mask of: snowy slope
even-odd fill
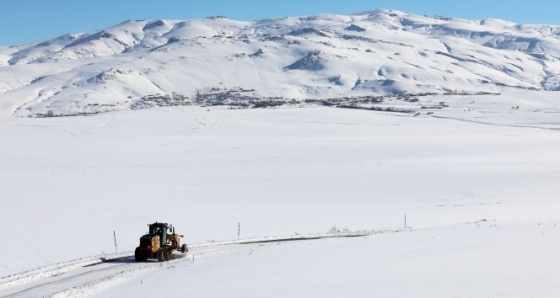
[[[225,97],[261,99],[273,97],[300,102],[304,100],[372,95],[467,92],[500,92],[503,87],[537,90],[558,90],[560,86],[560,27],[543,25],[521,25],[494,19],[479,21],[424,17],[391,10],[378,10],[350,15],[322,15],[241,22],[219,17],[194,20],[150,20],[128,21],[97,32],[65,35],[51,40],[21,46],[0,48],[0,115],[32,116],[43,115],[67,115],[131,109],[146,107],[146,101],[174,99],[172,105],[191,104],[197,95],[212,90],[237,90]]]

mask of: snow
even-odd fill
[[[559,272],[558,197],[560,104],[557,91],[559,83],[558,26],[521,25],[499,20],[471,20],[421,17],[391,10],[378,10],[346,16],[324,15],[241,22],[220,17],[197,20],[128,21],[98,32],[71,34],[40,43],[0,48],[0,223],[4,240],[0,269],[0,295],[112,296],[189,295],[209,297],[240,296],[473,297],[554,297],[559,290],[554,278]],[[134,263],[130,255],[150,222],[172,222],[192,251],[169,262]],[[275,108],[247,108],[273,99],[285,103]],[[220,106],[212,106],[214,97],[227,94]],[[192,102],[196,93],[210,96],[201,101]],[[54,116],[96,114],[89,116],[34,118],[48,115]],[[356,233],[361,237],[322,238],[334,236]],[[175,100],[176,95],[186,95],[187,101]],[[237,242],[239,223],[242,240]]]
[[[459,225],[442,228],[399,233],[379,234],[361,238],[322,240],[310,242],[291,242],[245,247],[210,257],[195,257],[195,261],[187,260],[156,271],[145,272],[128,279],[115,281],[104,287],[100,287],[94,297],[141,296],[154,294],[217,297],[265,296],[270,297],[399,297],[407,296],[428,297],[554,297],[560,289],[554,278],[560,273],[559,267],[550,264],[558,264],[558,221],[548,222],[540,224],[497,224],[493,222]]]
[[[418,115],[332,108],[291,108],[236,110],[222,108],[176,107],[100,114],[95,116],[39,119],[10,117],[0,123],[1,153],[0,172],[4,201],[0,217],[5,239],[19,239],[5,244],[0,268],[2,276],[71,260],[114,252],[113,231],[117,232],[118,252],[133,250],[148,224],[157,220],[173,223],[188,244],[237,239],[237,223],[241,223],[242,238],[327,232],[334,225],[354,231],[402,228],[405,213],[412,231],[350,240],[328,240],[255,248],[254,257],[241,247],[240,256],[214,254],[195,261],[196,267],[182,261],[167,270],[166,266],[135,272],[87,288],[84,293],[107,295],[140,291],[138,279],[143,280],[147,292],[157,291],[162,269],[170,273],[166,284],[173,285],[174,275],[201,283],[176,283],[176,290],[219,296],[215,283],[241,296],[247,288],[237,284],[273,265],[275,274],[262,276],[262,285],[278,282],[278,295],[293,294],[305,287],[304,297],[319,293],[355,291],[357,296],[368,296],[373,291],[385,297],[409,293],[443,297],[474,293],[527,293],[538,275],[541,294],[554,293],[557,287],[546,278],[559,266],[549,252],[559,249],[554,227],[558,222],[557,178],[559,165],[556,112],[559,107],[555,92],[528,92],[497,96],[458,96],[444,99],[451,104],[448,108]],[[512,267],[524,268],[515,274],[516,285],[509,288]],[[334,278],[358,272],[350,283]],[[224,279],[226,272],[240,272],[237,278]],[[474,288],[463,281],[481,278]],[[410,288],[398,287],[401,282],[410,282]],[[400,267],[406,254],[413,258]],[[247,261],[248,269],[238,270]],[[290,268],[300,268],[297,274]]]
[[[215,88],[226,91],[238,88],[252,91],[246,95],[264,99],[272,97],[302,103],[307,99],[319,99],[363,96],[397,95],[403,93],[499,93],[505,87],[527,90],[557,90],[560,72],[559,27],[546,25],[521,25],[499,20],[470,20],[419,16],[391,10],[377,10],[353,15],[323,15],[262,20],[244,22],[218,17],[195,20],[154,20],[128,21],[96,32],[69,34],[51,40],[14,47],[0,48],[0,116],[37,117],[51,112],[55,115],[69,115],[127,110],[137,108],[145,97],[180,93],[192,102],[197,93]]]

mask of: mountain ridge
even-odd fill
[[[245,90],[241,96],[238,91],[234,102],[274,98],[298,102],[312,99],[433,93],[499,93],[503,88],[560,91],[560,26],[518,24],[498,19],[474,20],[420,16],[393,10],[378,9],[349,15],[330,14],[249,21],[238,21],[219,16],[193,20],[129,20],[96,32],[67,34],[53,39],[14,47],[0,47],[0,108],[2,116],[32,117],[50,112],[57,115],[84,114],[128,109],[148,106],[139,103],[147,98],[165,100],[179,95],[184,100],[174,103],[191,104],[199,93],[215,93],[216,89],[224,91],[225,97],[231,90]]]

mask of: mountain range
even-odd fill
[[[0,116],[34,117],[75,115],[170,105],[225,105],[243,107],[280,103],[302,104],[329,99],[375,98],[390,96],[461,93],[465,94],[498,93],[505,89],[560,91],[560,27],[549,25],[524,25],[496,19],[473,20],[415,15],[393,10],[375,10],[349,15],[321,15],[247,21],[238,21],[219,16],[193,20],[130,20],[98,32],[69,34],[49,40],[18,46],[0,47]]]

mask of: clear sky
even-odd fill
[[[67,33],[90,32],[113,26],[126,20],[147,19],[193,19],[219,15],[238,20],[250,20],[288,16],[298,16],[324,13],[347,14],[372,10],[377,8],[394,9],[416,14],[432,16],[437,15],[471,19],[500,18],[519,23],[560,24],[560,0],[377,0],[200,0],[196,1],[186,0],[0,0],[0,46],[16,45],[53,38]]]

